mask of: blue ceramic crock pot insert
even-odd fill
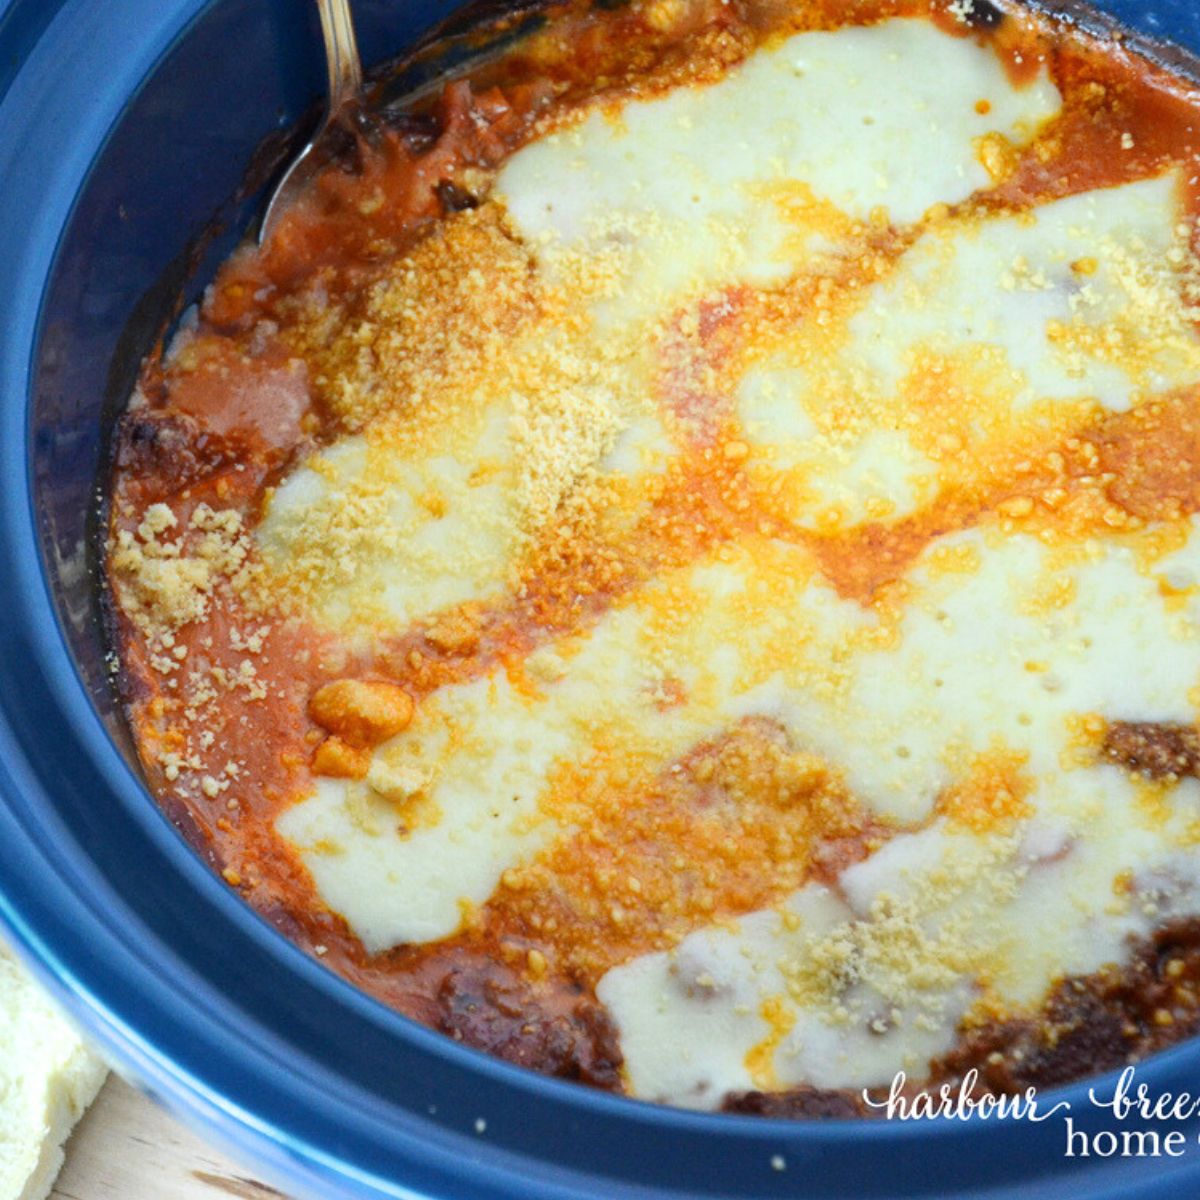
[[[785,1123],[670,1111],[539,1077],[462,1048],[390,1012],[313,963],[240,903],[166,822],[140,785],[107,683],[94,575],[95,488],[105,435],[163,313],[191,267],[201,284],[244,230],[262,196],[237,197],[247,165],[265,136],[292,125],[321,90],[318,35],[309,0],[0,0],[0,882],[0,923],[40,976],[122,1067],[181,1116],[298,1196],[475,1198],[744,1197],[1156,1197],[1200,1192],[1200,1122],[1186,1128],[1191,1150],[1182,1159],[1064,1159],[1060,1123]],[[444,0],[356,0],[360,37],[368,62],[395,52],[455,7]],[[1200,7],[1192,0],[1111,0],[1103,7],[1142,31],[1200,49]],[[1200,1090],[1200,1045],[1186,1044],[1146,1062],[1139,1077],[1157,1091]],[[1052,1094],[1073,1100],[1078,1128],[1104,1127],[1081,1085]],[[226,231],[213,242],[191,244],[216,219]]]

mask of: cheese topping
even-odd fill
[[[1171,911],[1197,911],[1200,880],[1191,861],[1200,827],[1200,786],[1190,779],[1174,785],[1167,804],[1147,803],[1147,785],[1113,767],[1097,767],[1088,732],[1098,713],[1192,723],[1200,681],[1200,608],[1180,613],[1163,601],[1157,574],[1138,571],[1135,547],[1094,547],[1057,556],[1032,538],[990,530],[957,536],[976,551],[976,570],[930,577],[926,561],[917,565],[896,646],[855,656],[845,703],[824,707],[773,683],[789,727],[820,735],[813,745],[845,764],[853,793],[902,818],[906,827],[872,857],[842,873],[836,894],[812,884],[772,911],[743,919],[736,928],[692,934],[674,954],[651,955],[615,968],[602,979],[598,993],[618,1020],[636,1093],[705,1107],[732,1089],[805,1083],[831,1087],[887,1084],[900,1069],[919,1075],[928,1058],[951,1048],[959,1021],[974,1002],[1014,1012],[1036,1004],[1052,981],[1121,960],[1127,936],[1147,933]],[[760,1009],[775,996],[792,1021],[791,1032],[770,1058],[771,1079],[755,1078],[748,1064],[770,1031]],[[1016,779],[977,769],[996,746],[1017,757]],[[1200,530],[1189,529],[1181,562],[1200,567]],[[1006,818],[1023,778],[1028,790],[1014,820]],[[817,902],[823,923],[791,919]],[[693,977],[706,973],[721,984],[697,990]],[[718,1022],[724,1039],[716,1049],[716,1031],[692,1023]],[[1045,606],[1047,593],[1065,596],[1069,603]],[[736,1071],[727,1066],[734,1045],[741,1049]]]
[[[696,748],[769,723],[793,750],[809,754],[880,830],[875,850],[836,881],[763,894],[770,908],[703,929],[732,896],[708,891],[709,906],[663,891],[674,920],[630,941],[610,910],[608,943],[572,954],[619,1025],[630,1084],[638,1095],[706,1107],[733,1089],[877,1085],[946,1051],[973,1005],[1009,1012],[1036,1005],[1056,978],[1121,958],[1126,937],[1152,927],[1136,887],[1121,895],[1114,882],[1168,872],[1196,835],[1193,783],[1148,806],[1135,780],[1097,762],[1089,721],[1195,721],[1200,647],[1192,611],[1166,601],[1153,565],[1173,538],[1176,571],[1200,572],[1200,539],[1186,520],[1113,530],[1091,476],[1051,468],[1061,510],[993,492],[1030,454],[1200,377],[1174,174],[1060,200],[1018,215],[946,207],[991,184],[979,138],[1028,139],[1057,103],[1046,79],[1014,90],[990,51],[914,20],[796,36],[760,52],[720,82],[594,111],[515,154],[498,176],[496,204],[528,255],[519,287],[480,313],[505,334],[507,353],[459,354],[457,372],[318,456],[282,486],[258,535],[268,563],[292,580],[299,562],[316,612],[334,625],[387,631],[475,596],[508,604],[563,534],[563,512],[592,510],[590,536],[627,538],[631,557],[670,471],[717,458],[734,473],[723,502],[766,514],[755,527],[703,536],[700,558],[666,569],[660,546],[647,575],[597,619],[550,638],[520,666],[502,657],[480,676],[433,692],[410,728],[381,745],[362,779],[328,779],[277,823],[369,952],[449,937],[508,880],[547,878],[585,904],[561,878],[587,858],[579,839],[604,839],[601,795],[649,793]],[[957,495],[956,517],[864,587],[838,575],[838,555],[854,560]],[[409,370],[409,342],[361,328],[379,369]],[[636,925],[648,875],[631,854],[633,891],[615,907]],[[1177,903],[1194,907],[1193,872],[1182,872]],[[339,392],[365,411],[352,367]],[[501,238],[488,209],[469,226]]]
[[[1057,90],[1043,75],[1023,89],[1012,88],[992,51],[939,33],[923,20],[893,20],[872,27],[800,34],[757,54],[719,83],[595,112],[515,153],[497,176],[495,201],[476,217],[450,222],[398,275],[373,289],[366,316],[344,332],[327,383],[333,405],[366,439],[338,443],[291,476],[274,496],[258,535],[267,562],[287,575],[287,591],[303,590],[322,619],[340,628],[400,627],[417,616],[508,585],[527,542],[589,468],[610,466],[620,475],[650,472],[673,449],[661,414],[645,400],[655,387],[654,327],[712,289],[736,281],[781,282],[801,272],[830,271],[862,250],[870,220],[914,223],[933,203],[959,201],[991,181],[978,160],[977,139],[990,134],[1026,141],[1058,105]],[[653,449],[633,464],[603,457],[630,424],[646,431]],[[931,67],[914,88],[907,65],[914,55]],[[514,244],[496,213],[500,208],[521,240]],[[328,337],[323,318],[312,341]]]
[[[1183,156],[1148,153],[1093,187],[1059,163],[1093,94],[1043,56],[1028,64],[1000,37],[949,34],[928,18],[900,16],[865,26],[773,33],[724,70],[619,83],[581,100],[567,86],[506,158],[473,141],[469,164],[436,184],[447,211],[404,244],[378,236],[350,301],[315,285],[281,307],[276,369],[308,381],[330,437],[264,481],[257,525],[224,508],[154,505],[115,537],[111,559],[124,611],[175,683],[206,669],[223,603],[290,618],[276,629],[311,633],[287,737],[289,778],[261,809],[325,923],[349,928],[356,971],[415,970],[464,945],[515,971],[535,997],[556,986],[601,1001],[618,1034],[630,1093],[698,1108],[718,1107],[732,1091],[885,1086],[899,1069],[919,1080],[974,1027],[1036,1016],[1061,980],[1120,963],[1168,918],[1200,912],[1200,415],[1200,271]],[[186,738],[154,730],[172,781],[201,758]],[[482,92],[471,135],[506,118],[501,93]],[[201,788],[213,800],[239,780],[237,762]],[[257,681],[253,701],[288,700]],[[200,621],[209,642],[177,644]]]
[[[622,286],[605,315],[614,320],[652,316],[683,296],[736,280],[763,284],[788,278],[803,263],[834,265],[858,223],[881,217],[902,226],[914,223],[935,203],[954,203],[992,182],[979,156],[981,140],[990,136],[1024,143],[1059,106],[1058,92],[1042,74],[1029,86],[1015,90],[991,50],[938,33],[927,21],[899,19],[861,28],[801,33],[756,53],[745,65],[709,87],[678,88],[662,98],[597,110],[579,124],[542,139],[511,157],[496,185],[520,231],[552,271],[579,249],[616,258]]]
[[[520,667],[507,661],[425,699],[412,726],[377,749],[364,779],[328,779],[277,823],[369,951],[450,937],[516,870],[573,861],[607,790],[635,795],[695,747],[767,721],[795,750],[817,756],[868,818],[883,823],[876,852],[828,885],[809,882],[762,911],[706,930],[705,909],[668,894],[682,924],[640,942],[609,932],[609,949],[580,955],[621,1032],[629,1081],[636,1094],[705,1107],[735,1088],[878,1085],[948,1049],[973,1004],[1014,1011],[1037,1003],[1056,978],[1120,959],[1126,936],[1151,927],[1140,901],[1113,881],[1165,871],[1195,836],[1194,783],[1148,807],[1135,780],[1096,762],[1089,721],[1194,721],[1200,642],[1191,611],[1166,602],[1153,563],[1173,538],[1175,571],[1200,572],[1200,541],[1187,521],[1112,534],[1090,478],[1053,470],[1061,511],[987,493],[1034,451],[1053,450],[1101,417],[1200,380],[1174,174],[1060,200],[1020,215],[946,208],[992,183],[978,150],[985,134],[1026,141],[1057,104],[1046,79],[1013,89],[990,50],[903,20],[783,40],[717,83],[597,110],[515,154],[498,176],[496,199],[530,258],[518,295],[487,318],[509,338],[507,355],[458,356],[462,371],[314,459],[282,486],[258,535],[268,561],[287,577],[317,549],[316,611],[336,625],[401,631],[412,619],[471,598],[520,595],[523,567],[556,544],[568,496],[592,496],[603,541],[619,528],[633,557],[664,472],[716,457],[737,475],[725,501],[768,514],[755,528],[708,537],[698,561],[652,572],[597,619],[550,639]],[[887,532],[981,486],[984,492],[889,575],[857,588],[838,574],[838,555],[861,561]],[[1179,904],[1192,905],[1191,872],[1183,873]],[[912,232],[873,238],[870,223]]]

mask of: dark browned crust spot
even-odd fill
[[[436,995],[437,1010],[432,1023],[441,1033],[513,1063],[546,1074],[585,1083],[607,1090],[620,1090],[620,1068],[622,1060],[616,1029],[600,1005],[580,991],[573,1003],[555,1005],[561,1010],[554,1012],[543,1006],[532,987],[497,963],[469,957],[445,975]]]
[[[117,430],[115,467],[118,473],[136,481],[143,500],[147,504],[163,499],[217,472],[233,466],[238,460],[236,449],[227,446],[223,439],[205,431],[198,421],[184,413],[146,408],[131,409],[122,419]]]
[[[790,1119],[846,1119],[872,1115],[875,1111],[866,1105],[860,1093],[844,1090],[801,1087],[776,1093],[757,1091],[728,1094],[723,1103],[721,1111],[745,1115]]]
[[[973,28],[983,30],[993,30],[1001,24],[1004,18],[1004,12],[990,0],[967,0],[966,4],[961,11],[961,20]]]
[[[392,113],[384,113],[382,118],[400,137],[405,147],[412,156],[418,157],[431,149],[443,132],[442,124],[435,113],[400,111]]]
[[[1030,1087],[1043,1089],[1123,1067],[1200,1032],[1200,917],[1173,921],[1137,945],[1125,967],[1109,967],[1090,975],[1064,979],[1054,988],[1041,1012],[1031,1017],[1005,1021],[964,1031],[953,1051],[932,1063],[929,1080],[911,1089],[911,1094],[947,1085],[955,1091],[972,1069],[978,1074],[973,1096],[1021,1094]],[[881,1109],[866,1105],[860,1091],[818,1089],[805,1086],[778,1093],[747,1092],[729,1094],[722,1110],[750,1115],[804,1119],[841,1118],[880,1115]],[[886,1088],[871,1096],[882,1101]]]
[[[934,1081],[957,1081],[973,1066],[978,1070],[982,1089],[996,1093],[1016,1093],[1031,1087],[1052,1086],[1126,1065],[1200,1032],[1200,917],[1173,921],[1136,946],[1130,962],[1122,968],[1109,967],[1092,975],[1065,979],[1054,989],[1038,1019],[1010,1021],[966,1034],[958,1047],[934,1066]]]
[[[1168,781],[1200,774],[1200,732],[1193,725],[1119,721],[1110,723],[1105,733],[1102,749],[1104,757],[1150,779]]]
[[[448,215],[453,213],[476,208],[480,202],[478,198],[458,185],[448,180],[441,180],[435,186],[435,191],[444,213]]]

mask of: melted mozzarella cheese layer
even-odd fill
[[[645,956],[610,971],[597,991],[618,1024],[635,1094],[703,1107],[718,1103],[728,1090],[806,1083],[830,1087],[886,1084],[898,1069],[919,1074],[931,1056],[949,1049],[970,1002],[983,992],[1007,1006],[1036,1006],[1054,980],[1124,959],[1129,935],[1145,935],[1170,912],[1200,911],[1200,873],[1193,862],[1200,787],[1192,780],[1176,785],[1165,805],[1150,802],[1146,786],[1080,748],[1079,721],[1096,712],[1117,719],[1195,722],[1200,678],[1200,610],[1178,611],[1165,602],[1159,583],[1163,569],[1190,574],[1200,568],[1200,528],[1193,523],[1186,546],[1153,572],[1139,570],[1135,547],[1110,545],[1058,556],[1031,538],[965,533],[953,539],[974,549],[979,566],[965,574],[939,574],[923,561],[909,576],[914,590],[894,644],[855,656],[843,702],[830,706],[777,683],[746,697],[754,710],[778,713],[798,737],[844,762],[853,787],[879,810],[919,823],[974,757],[999,744],[1018,753],[1030,783],[1027,817],[1014,827],[974,833],[940,818],[916,832],[899,834],[839,879],[840,900],[815,885],[802,890],[781,910],[747,917],[736,928],[693,933],[675,953]],[[1046,596],[1072,597],[1069,603],[1047,606]]]
[[[578,127],[534,142],[510,157],[496,186],[526,244],[541,317],[519,326],[505,363],[448,374],[439,404],[410,415],[417,436],[386,419],[314,456],[273,493],[255,536],[271,576],[319,622],[340,631],[386,633],[462,601],[504,592],[537,524],[572,483],[592,467],[623,481],[632,506],[641,480],[674,454],[670,432],[646,398],[654,393],[653,325],[713,285],[786,278],[852,243],[851,225],[883,204],[896,222],[916,221],[933,202],[959,200],[989,182],[973,148],[979,136],[998,132],[1022,141],[1059,107],[1057,91],[1045,78],[1013,89],[992,50],[942,34],[924,20],[896,20],[869,27],[800,35],[762,51],[716,85],[676,89],[660,99],[627,102],[618,114],[594,112]],[[892,506],[913,507],[923,493],[909,487],[910,477],[929,474],[929,462],[896,434],[876,431],[848,450],[839,473],[813,484],[827,502],[868,517],[879,491]],[[915,59],[932,69],[914,80],[905,64]]]
[[[717,83],[676,89],[656,100],[635,100],[591,112],[579,125],[538,140],[511,156],[496,185],[520,233],[536,247],[551,270],[558,256],[579,252],[620,254],[622,289],[613,313],[623,319],[657,310],[716,281],[766,283],[792,275],[799,264],[837,251],[851,220],[864,220],[881,207],[895,224],[915,223],[933,203],[959,201],[992,182],[977,155],[978,138],[993,132],[1023,143],[1059,109],[1060,97],[1043,72],[1026,87],[1014,88],[991,49],[940,33],[926,20],[893,19],[872,26],[798,34],[758,53]]]
[[[374,620],[396,629],[427,613],[497,590],[503,583],[518,540],[511,445],[507,435],[508,412],[493,404],[459,427],[443,427],[435,445],[399,446],[363,434],[344,438],[291,473],[272,497],[255,535],[267,565],[285,576],[302,556],[319,550],[325,569],[315,607],[325,623],[343,628]]]
[[[1065,785],[1058,764],[1068,736],[1065,722],[1071,714],[1100,713],[1111,719],[1187,721],[1195,717],[1190,691],[1200,680],[1200,643],[1194,623],[1167,608],[1155,578],[1139,572],[1133,550],[1111,544],[1059,561],[1035,538],[1019,535],[1001,541],[993,530],[975,530],[943,538],[907,577],[912,588],[891,644],[859,656],[839,704],[832,707],[792,689],[783,671],[752,701],[763,707],[774,702],[813,749],[845,764],[851,786],[880,813],[908,824],[923,822],[964,761],[997,741],[1030,754],[1029,766],[1051,789]],[[949,546],[959,549],[966,571],[930,570]],[[1075,797],[1064,797],[1058,806],[1069,812]],[[1153,672],[1139,667],[1153,661]]]
[[[504,875],[571,831],[561,783],[569,767],[653,773],[746,717],[766,716],[842,770],[856,802],[901,830],[874,856],[844,872],[835,891],[810,885],[782,906],[613,968],[598,989],[618,1024],[634,1093],[704,1108],[735,1088],[879,1084],[949,1048],[961,1018],[981,995],[1010,1006],[1035,1005],[1055,978],[1122,958],[1126,936],[1147,931],[1159,913],[1198,906],[1188,852],[1200,786],[1178,784],[1164,809],[1078,741],[1087,718],[1194,721],[1200,661],[1197,614],[1168,604],[1157,577],[1200,578],[1200,534],[1152,572],[1151,534],[1071,549],[989,526],[941,538],[908,570],[891,611],[837,596],[807,549],[756,535],[667,575],[513,671],[442,689],[421,704],[411,727],[375,752],[365,781],[328,780],[278,820],[323,894],[372,952],[450,936]],[[1025,140],[1059,102],[1049,82],[1013,90],[991,51],[911,20],[796,37],[757,55],[720,83],[623,105],[519,151],[501,173],[498,188],[550,291],[589,277],[572,321],[586,401],[561,411],[605,414],[602,436],[572,442],[569,471],[544,495],[565,447],[548,434],[564,426],[554,405],[530,416],[529,392],[475,383],[471,403],[413,443],[371,431],[320,453],[278,490],[259,535],[264,555],[285,567],[301,546],[319,550],[344,518],[357,538],[339,569],[324,576],[316,610],[330,625],[398,630],[441,607],[502,590],[528,537],[531,496],[547,511],[590,466],[636,485],[675,455],[670,414],[651,411],[656,375],[643,344],[688,301],[716,286],[771,282],[832,262],[877,205],[899,224],[988,185],[973,140],[989,130]],[[790,520],[807,527],[892,519],[920,510],[946,481],[945,432],[968,479],[976,452],[1074,405],[1125,409],[1144,392],[1200,379],[1200,355],[1174,277],[1176,180],[1169,176],[1061,201],[1024,216],[934,220],[882,280],[861,289],[829,323],[801,322],[771,354],[749,353],[733,402],[752,452],[747,469],[791,479],[779,492]],[[1001,752],[1027,782],[1017,820],[976,831],[940,813],[938,801]],[[514,343],[514,360],[543,335]]]
[[[502,676],[443,690],[422,706],[412,727],[379,750],[366,783],[323,779],[316,795],[285,813],[277,827],[298,847],[327,902],[344,915],[370,949],[447,937],[461,924],[463,903],[486,901],[504,870],[525,860],[562,831],[551,800],[555,769],[591,759],[595,745],[611,747],[612,762],[663,765],[697,742],[748,716],[772,717],[789,730],[796,743],[842,765],[854,794],[876,814],[914,826],[930,819],[937,797],[997,743],[1026,757],[1037,815],[1065,837],[1084,837],[1096,802],[1094,771],[1062,771],[1073,740],[1071,719],[1097,711],[1115,719],[1193,720],[1192,689],[1200,683],[1200,638],[1193,620],[1167,609],[1156,578],[1139,573],[1132,550],[1110,546],[1093,561],[1057,563],[1035,538],[1018,537],[993,545],[977,530],[953,539],[973,551],[980,566],[964,574],[931,572],[921,563],[909,577],[915,592],[896,629],[883,638],[870,614],[824,587],[803,550],[768,544],[682,571],[606,616],[581,645],[576,637],[543,651],[552,676],[533,691],[515,688]],[[1039,965],[1014,974],[1005,995],[1029,1002],[1052,977]],[[405,803],[416,795],[433,806],[437,819],[412,829],[402,818]],[[667,678],[684,683],[686,701],[662,712],[659,687]],[[1116,777],[1108,783],[1133,806],[1136,790]],[[1085,953],[1065,957],[1060,939],[1054,964],[1092,962]],[[1200,570],[1200,552],[1181,566],[1179,551],[1170,570]],[[1045,596],[1073,596],[1067,607],[1046,607]],[[1109,939],[1101,943],[1100,958],[1117,948]],[[1111,893],[1111,872],[1098,893]]]
[[[736,399],[747,442],[761,450],[766,470],[784,478],[783,512],[806,529],[899,519],[921,508],[937,490],[948,455],[954,470],[963,452],[1006,444],[1024,428],[1047,427],[1057,409],[1065,421],[1081,401],[1123,411],[1140,395],[1166,391],[1200,381],[1200,338],[1181,295],[1178,178],[1172,174],[1061,200],[1018,216],[962,219],[930,226],[884,280],[865,289],[846,319],[793,335],[784,349],[746,373]]]
[[[1035,401],[1094,397],[1110,409],[1125,410],[1136,392],[1159,392],[1200,378],[1200,344],[1180,302],[1178,281],[1169,256],[1177,246],[1178,180],[1174,172],[1153,179],[1073,196],[1012,217],[954,222],[932,228],[902,259],[897,272],[871,290],[860,313],[850,322],[854,357],[897,391],[920,351],[989,354],[999,351],[1013,383],[1005,402],[1017,412]]]
[[[302,596],[312,617],[324,625],[351,634],[400,632],[418,620],[472,599],[503,594],[511,585],[516,567],[560,500],[582,476],[598,476],[609,488],[612,521],[634,519],[643,500],[642,483],[661,472],[677,452],[651,402],[639,397],[637,364],[606,361],[602,350],[587,367],[590,378],[574,382],[566,396],[551,389],[532,399],[501,378],[482,393],[467,379],[462,401],[437,414],[415,414],[399,423],[384,421],[334,443],[293,471],[272,495],[254,535],[266,566],[291,600]],[[544,354],[562,366],[551,347],[552,331],[513,344],[513,360],[536,367]]]
[[[624,777],[640,765],[648,775],[755,708],[747,693],[770,678],[785,646],[817,645],[813,671],[824,678],[820,656],[867,620],[858,607],[839,601],[817,580],[781,605],[791,583],[812,572],[805,552],[764,543],[674,573],[603,617],[590,633],[569,636],[534,653],[527,666],[536,686],[514,687],[502,672],[472,683],[444,688],[419,708],[413,726],[377,750],[365,782],[322,779],[314,795],[282,814],[276,828],[297,848],[327,902],[346,918],[369,951],[444,938],[461,926],[465,905],[484,903],[505,869],[525,861],[563,831],[564,812],[554,785],[556,773],[583,762],[596,779],[609,770]],[[406,806],[417,800],[429,817],[414,824],[405,819]],[[682,686],[686,699],[664,706],[664,686]]]

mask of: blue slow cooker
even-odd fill
[[[1200,1122],[1182,1126],[1190,1151],[1178,1158],[1066,1158],[1061,1122],[783,1122],[667,1110],[533,1075],[454,1044],[382,1007],[310,960],[235,898],[153,804],[140,782],[107,678],[95,548],[98,475],[111,422],[173,303],[193,298],[251,221],[272,166],[294,140],[286,133],[317,98],[324,78],[312,0],[0,0],[0,926],[46,983],[125,1072],[185,1120],[296,1196],[461,1200],[680,1197],[1156,1197],[1200,1192]],[[361,43],[368,62],[394,54],[454,9],[453,0],[355,0]],[[1105,8],[1151,38],[1170,37],[1200,52],[1198,0],[1109,0]],[[1200,1044],[1183,1044],[1140,1067],[1140,1079],[1156,1091],[1200,1090]],[[1083,1084],[1045,1097],[1073,1101],[1077,1130],[1104,1128]]]

